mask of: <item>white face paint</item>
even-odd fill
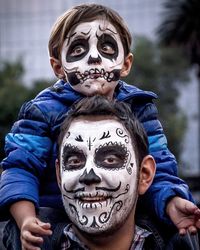
[[[112,97],[115,88],[120,77],[120,71],[122,68],[124,61],[124,49],[119,35],[115,27],[110,22],[102,20],[94,20],[96,21],[82,23],[70,32],[63,45],[61,55],[62,65],[67,79],[73,88],[77,91],[85,95],[90,96],[96,94],[103,94]]]
[[[122,124],[115,120],[111,119],[92,121],[77,119],[71,123],[71,125],[63,140],[61,147],[60,163],[61,169],[61,187],[63,203],[66,211],[70,219],[79,229],[91,234],[98,234],[108,232],[118,228],[125,223],[128,216],[133,210],[137,198],[138,170],[136,163],[136,159],[130,136]]]

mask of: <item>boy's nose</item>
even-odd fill
[[[79,181],[81,183],[87,185],[96,184],[101,182],[101,178],[98,176],[96,174],[93,169],[92,167],[89,172],[88,174],[86,170],[86,168],[84,171],[82,175],[80,176]]]
[[[101,57],[98,55],[99,56],[94,56],[90,55],[88,59],[88,63],[89,65],[92,64],[100,64],[102,61]]]

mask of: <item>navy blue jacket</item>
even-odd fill
[[[13,203],[20,200],[31,200],[37,208],[38,206],[59,208],[62,207],[61,195],[56,180],[55,168],[56,150],[56,142],[59,132],[60,126],[66,116],[69,109],[72,104],[79,101],[84,96],[73,90],[70,85],[60,80],[52,86],[54,87],[47,88],[36,96],[36,98],[24,104],[20,111],[18,119],[14,124],[10,132],[6,137],[5,150],[7,157],[3,160],[1,164],[4,170],[1,176],[0,187],[0,216],[5,217],[8,212],[8,207]],[[148,209],[155,214],[161,219],[168,220],[165,211],[166,202],[172,197],[177,195],[188,200],[193,200],[184,181],[177,177],[177,164],[175,158],[167,148],[167,141],[160,123],[157,117],[157,109],[152,100],[158,97],[152,92],[144,91],[120,81],[115,91],[115,99],[126,102],[131,106],[133,112],[143,125],[148,135],[150,153],[154,156],[157,164],[156,176],[152,185],[143,198],[143,202],[148,204]]]

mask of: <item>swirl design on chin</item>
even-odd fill
[[[119,201],[115,202],[112,207],[110,211],[111,212],[105,212],[101,213],[98,219],[99,222],[103,224],[107,222],[109,220],[114,209],[118,212],[122,207],[123,203],[120,199]]]
[[[119,137],[124,138],[126,143],[129,143],[129,136],[126,134],[124,132],[121,128],[117,128],[116,131],[116,133]]]
[[[82,218],[80,216],[75,206],[71,204],[69,204],[69,208],[72,215],[75,215],[75,219],[83,226],[87,225],[88,224],[88,220],[87,216],[83,215]]]

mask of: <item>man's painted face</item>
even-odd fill
[[[88,96],[94,95],[95,94],[112,95],[120,77],[120,71],[122,68],[124,61],[124,49],[119,35],[116,29],[110,22],[101,20],[94,20],[96,21],[82,23],[70,32],[63,45],[61,55],[62,65],[67,79],[71,85],[75,90]]]
[[[61,147],[60,161],[61,181],[61,188],[63,203],[66,211],[70,219],[79,229],[88,233],[98,234],[108,232],[118,228],[123,225],[127,218],[133,210],[137,198],[138,172],[135,155],[130,136],[126,129],[118,121],[111,119],[92,121],[77,119],[71,123],[71,125],[63,140]]]

